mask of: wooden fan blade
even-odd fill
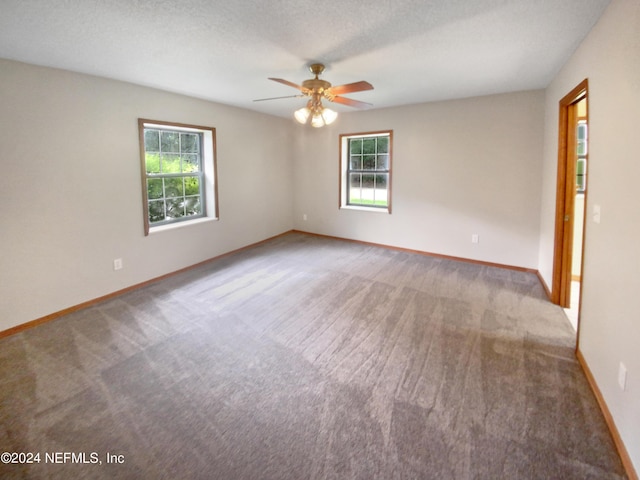
[[[273,78],[269,77],[269,80],[271,80],[297,89],[304,93],[306,93],[310,91],[306,88],[294,83],[284,79],[277,78]]]
[[[345,97],[336,96],[329,100],[334,102],[357,108],[366,108],[372,106],[372,104],[347,98]]]
[[[337,95],[362,91],[368,90],[372,90],[374,87],[369,83],[365,81],[361,81],[352,83],[333,87],[329,88],[328,91],[331,95]]]
[[[296,98],[305,97],[305,95],[301,94],[297,94],[299,95],[294,95],[284,96],[274,97],[257,99],[253,100],[255,102],[272,100],[290,98]]]

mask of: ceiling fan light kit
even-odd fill
[[[306,106],[294,112],[294,117],[300,124],[307,124],[311,118],[311,126],[317,128],[333,123],[337,119],[338,113],[328,108],[324,107],[319,99],[315,100],[310,100]]]
[[[283,79],[275,78],[269,78],[270,80],[278,82],[297,89],[305,96],[311,97],[306,106],[294,112],[294,117],[300,124],[306,124],[310,121],[312,127],[319,128],[332,123],[336,120],[338,113],[322,105],[323,98],[329,101],[357,108],[365,108],[372,105],[371,104],[339,96],[341,94],[374,89],[372,85],[365,81],[361,81],[343,85],[332,87],[330,82],[319,79],[319,75],[324,71],[325,65],[318,63],[311,64],[309,69],[315,78],[303,81],[301,86]],[[254,101],[268,100],[272,99],[261,99]],[[278,98],[287,98],[285,97],[275,97]]]

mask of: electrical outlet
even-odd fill
[[[118,258],[113,260],[113,267],[114,271],[121,270],[123,267],[123,262],[122,258]]]
[[[472,234],[472,235],[471,239],[472,243],[477,244],[479,243],[479,235],[477,234]]]
[[[619,367],[618,377],[618,381],[620,388],[624,391],[626,387],[626,384],[627,370],[625,366],[622,362],[620,362]]]
[[[601,209],[600,205],[594,205],[593,210],[593,220],[594,222],[599,224],[601,220]]]
[[[303,214],[303,221],[307,221],[307,214]]]

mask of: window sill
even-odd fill
[[[344,205],[339,208],[342,210],[348,210],[363,211],[379,213],[385,213],[390,214],[390,211],[388,207],[384,208],[371,207],[361,206],[348,205]]]
[[[208,223],[218,221],[218,218],[208,217],[204,217],[170,224],[150,227],[149,231],[149,235],[177,229],[195,225],[200,224]]]

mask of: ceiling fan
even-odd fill
[[[315,78],[303,81],[301,85],[279,78],[270,78],[268,79],[298,89],[302,94],[280,97],[258,99],[253,101],[261,101],[297,97],[310,97],[307,105],[294,113],[294,117],[299,123],[306,124],[310,118],[312,127],[320,127],[332,123],[337,117],[337,112],[324,107],[322,103],[322,99],[356,108],[366,108],[372,104],[339,96],[346,93],[351,93],[373,89],[372,85],[365,81],[361,81],[333,87],[330,82],[319,78],[325,68],[323,64],[315,63],[310,65],[309,69]]]

